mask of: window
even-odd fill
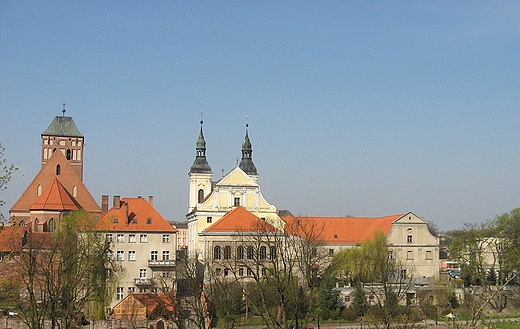
[[[106,240],[109,242],[113,242],[113,234],[106,234]]]
[[[276,248],[275,246],[271,246],[270,249],[270,259],[272,260],[276,259],[277,255],[276,254]]]
[[[136,241],[136,235],[134,234],[129,234],[128,241],[130,243],[135,243]]]
[[[56,229],[56,220],[55,222],[54,218],[51,218],[48,223],[49,228],[49,232],[54,232]],[[22,226],[24,225],[19,225]]]
[[[135,261],[136,259],[136,251],[129,251],[128,254],[128,260],[131,261]]]
[[[239,276],[243,276],[244,274],[244,269],[243,268],[239,268]]]
[[[260,259],[266,259],[267,253],[266,248],[265,246],[261,246],[260,249]]]
[[[407,241],[408,243],[412,243],[412,235],[408,235],[407,237]]]
[[[253,272],[251,268],[247,268],[247,276],[252,276],[253,274]]]
[[[168,234],[163,234],[162,238],[162,242],[165,243],[169,243],[170,241],[170,235]]]
[[[229,270],[230,269],[226,268],[224,270],[224,276],[228,276],[229,274]]]
[[[42,185],[40,185],[42,184],[38,185],[37,190],[37,196],[41,196],[42,192]]]
[[[164,260],[168,260],[170,259],[170,255],[169,251],[163,251],[162,254],[162,259]]]
[[[124,260],[124,251],[117,251],[117,260],[122,260],[120,261]]]
[[[221,259],[221,248],[219,246],[215,246],[214,249],[214,259]]]
[[[388,253],[388,257],[389,259],[393,259],[393,252],[391,249]]]
[[[117,234],[117,242],[121,243],[124,242],[124,234]]]
[[[147,270],[145,269],[140,269],[139,272],[139,278],[144,279],[147,277]]]
[[[411,251],[407,251],[407,259],[413,259],[413,252]]]
[[[207,223],[212,223],[212,217],[207,217]]]
[[[240,206],[240,199],[239,197],[235,197],[234,200],[234,206]]]
[[[118,223],[118,219],[116,218],[114,218],[113,221],[114,224],[117,224]]]
[[[311,256],[316,257],[317,255],[317,249],[315,248],[314,247],[311,251]]]
[[[221,275],[221,268],[217,268],[215,272],[216,275],[219,276]]]
[[[266,269],[264,266],[261,270],[261,275],[264,276],[265,276],[267,272],[266,273]]]
[[[253,247],[252,246],[248,246],[247,249],[247,259],[253,259],[254,254],[253,249]]]
[[[147,241],[147,235],[145,234],[141,234],[140,237],[140,242],[142,243],[146,243]]]
[[[146,223],[147,224],[152,224],[152,218],[147,218]]]
[[[117,300],[122,300],[124,296],[124,288],[122,287],[117,287]]]
[[[329,249],[328,256],[331,257],[332,257],[334,253],[334,249]]]
[[[68,149],[66,151],[66,158],[67,160],[71,160],[71,151],[72,150]]]
[[[225,246],[224,249],[224,259],[231,259],[231,247],[229,246]]]
[[[402,269],[401,272],[401,278],[404,279],[406,278],[407,274],[406,273],[406,269]]]
[[[237,259],[244,259],[244,248],[241,246],[240,245],[237,249]]]
[[[204,197],[204,191],[203,189],[199,189],[198,192],[198,203],[201,203],[203,201]]]
[[[135,287],[129,287],[128,290],[130,293],[134,294],[135,292]]]
[[[431,259],[429,260],[433,259],[432,255],[432,251],[426,251],[426,259]]]
[[[151,260],[154,261],[158,260],[158,251],[151,251]]]
[[[61,171],[61,166],[58,164],[56,167],[56,175],[60,175]]]

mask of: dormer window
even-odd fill
[[[147,224],[152,224],[152,218],[147,218],[146,223]]]

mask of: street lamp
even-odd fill
[[[363,319],[361,316],[360,321],[360,323],[361,329],[363,329]]]
[[[439,305],[435,304],[435,323],[437,327],[438,324],[438,306]]]

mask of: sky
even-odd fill
[[[1,210],[5,215],[40,170],[41,134],[61,111],[63,101],[85,139],[84,182],[99,205],[103,194],[131,197],[154,195],[154,206],[167,220],[184,221],[188,206],[188,172],[194,158],[202,111],[208,158],[216,180],[234,168],[239,158],[247,121],[262,193],[268,202],[295,215],[375,217],[412,212],[446,230],[462,228],[464,223],[479,223],[520,206],[520,107],[520,3],[515,1],[48,1],[0,1],[0,143],[6,148],[5,159],[19,168],[0,198],[7,202]]]

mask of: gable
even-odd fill
[[[218,181],[216,185],[219,186],[258,186],[243,170],[238,167],[235,167],[234,169],[219,181]]]
[[[202,232],[207,233],[242,232],[279,232],[279,230],[265,221],[256,216],[242,207],[238,206],[212,225]]]
[[[66,190],[56,177],[55,177],[51,184],[46,188],[42,194],[35,202],[31,207],[30,210],[78,210],[79,207],[73,198]]]
[[[70,195],[74,195],[72,191],[76,190],[76,194],[75,201],[85,210],[91,213],[101,213],[100,208],[80,178],[61,152],[57,151],[51,157],[43,168],[39,172],[18,200],[13,206],[10,211],[11,213],[16,212],[28,212],[38,198],[38,189],[42,192],[48,188],[57,176],[60,182]],[[59,164],[60,170],[59,175],[57,175],[56,169]]]
[[[427,224],[427,222],[423,219],[411,212],[409,212],[394,221],[394,224],[400,224],[404,225],[411,224]]]

